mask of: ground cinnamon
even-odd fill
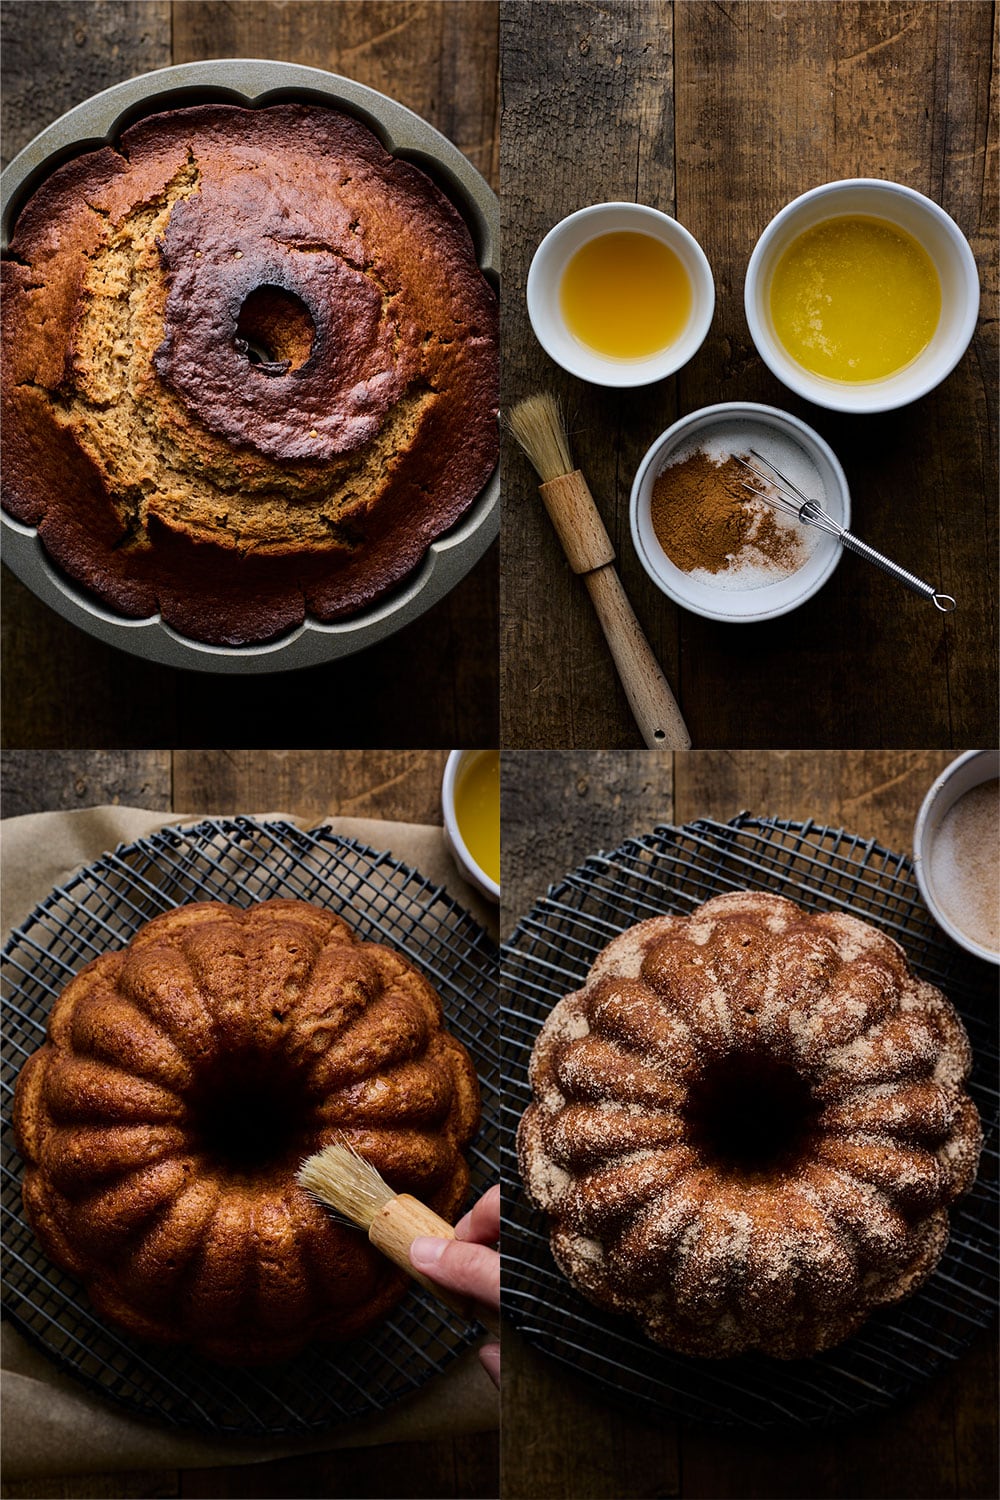
[[[800,540],[793,531],[781,525],[767,505],[749,495],[743,483],[747,475],[731,456],[719,463],[699,449],[681,461],[664,469],[654,482],[651,503],[651,521],[655,534],[668,557],[684,572],[700,569],[715,574],[749,561],[774,565],[775,570],[792,571],[803,561]]]

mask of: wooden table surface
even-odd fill
[[[510,0],[501,9],[502,94],[501,165],[504,256],[503,404],[542,388],[559,393],[570,423],[575,460],[587,476],[615,545],[625,589],[679,699],[697,747],[910,747],[994,744],[997,731],[996,118],[993,5],[982,0],[837,3],[683,0],[571,0],[555,5]],[[955,372],[935,392],[896,414],[855,418],[827,412],[797,398],[773,377],[754,351],[743,312],[744,273],[753,245],[774,213],[809,187],[853,175],[895,179],[930,196],[954,216],[976,253],[984,294],[980,331]],[[847,471],[856,533],[960,601],[950,618],[856,558],[846,557],[820,593],[790,616],[753,626],[722,625],[678,609],[649,582],[629,540],[628,501],[632,478],[649,443],[679,417],[709,404],[749,399],[796,413],[828,440]],[[565,213],[604,200],[641,201],[674,215],[697,237],[713,268],[717,297],[714,321],[701,351],[676,377],[642,390],[617,392],[588,385],[558,370],[533,339],[523,299],[528,263],[540,239]],[[531,468],[509,440],[504,462],[501,732],[504,746],[640,746],[582,583],[572,577],[539,502]]]
[[[202,815],[281,810],[308,821],[335,814],[441,824],[440,791],[445,755],[437,751],[369,752],[337,751],[78,751],[23,751],[6,752],[1,765],[4,815],[114,803]],[[4,1500],[51,1500],[55,1497],[144,1496],[211,1497],[368,1497],[419,1496],[490,1497],[498,1494],[498,1435],[486,1433],[424,1443],[408,1443],[283,1459],[266,1464],[177,1471],[161,1470],[11,1482],[3,1487]]]
[[[539,1353],[505,1325],[502,1424],[502,1467],[504,1500],[597,1500],[678,1496],[688,1500],[816,1500],[820,1497],[891,1497],[896,1500],[990,1497],[996,1494],[996,1334],[984,1335],[966,1355],[906,1401],[882,1414],[816,1434],[742,1435],[631,1416],[609,1404],[596,1389]],[[940,752],[774,753],[609,751],[503,755],[503,924],[505,935],[552,883],[599,849],[609,849],[663,821],[680,823],[702,815],[726,820],[742,810],[827,823],[874,838],[894,850],[910,851],[914,821],[923,795],[951,755]]]
[[[295,745],[474,746],[498,742],[498,547],[494,547],[452,592],[413,624],[376,646],[343,661],[295,672],[241,678],[166,668],[105,646],[61,619],[6,571],[3,595],[4,669],[3,678],[4,744],[19,746],[259,745],[275,739],[273,724]],[[318,0],[228,4],[207,0],[98,0],[97,4],[8,0],[2,9],[5,161],[62,112],[116,82],[156,68],[212,57],[260,57],[325,67],[388,94],[426,118],[454,141],[495,187],[497,179],[497,15],[494,3],[411,0],[328,4]]]

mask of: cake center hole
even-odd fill
[[[810,1134],[818,1109],[808,1084],[789,1066],[766,1058],[725,1061],[710,1069],[704,1078],[691,1089],[687,1113],[696,1146],[715,1164],[734,1171],[766,1171],[776,1169],[799,1152]]]
[[[300,368],[310,356],[315,338],[315,326],[308,307],[298,296],[278,286],[262,285],[249,293],[242,305],[237,322],[237,346],[250,362],[268,373],[282,373]]]
[[[275,1077],[273,1066],[244,1065],[236,1074],[202,1096],[195,1104],[194,1119],[198,1147],[226,1169],[237,1173],[260,1170],[279,1162],[295,1143],[303,1122],[301,1088]]]

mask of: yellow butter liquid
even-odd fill
[[[681,335],[689,319],[692,302],[691,280],[677,254],[660,240],[638,231],[620,231],[601,235],[583,245],[568,261],[560,285],[560,307],[566,327],[581,343],[605,357],[627,360],[647,357],[668,347]]]
[[[810,228],[793,241],[777,263],[770,286],[770,309],[775,332],[788,354],[809,372],[841,382],[862,382],[883,379],[907,366],[930,343],[941,313],[941,290],[935,269],[927,253],[908,233],[887,222],[866,215],[832,219]]]
[[[455,817],[468,852],[483,871],[495,882],[500,883],[500,798],[499,751],[487,750],[469,756],[461,763],[455,784]]]

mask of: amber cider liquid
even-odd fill
[[[624,360],[644,359],[667,348],[684,332],[692,308],[692,289],[689,276],[678,255],[670,247],[651,235],[635,231],[617,231],[597,236],[580,247],[566,264],[560,287],[561,312],[567,328],[584,345],[605,357]]]

